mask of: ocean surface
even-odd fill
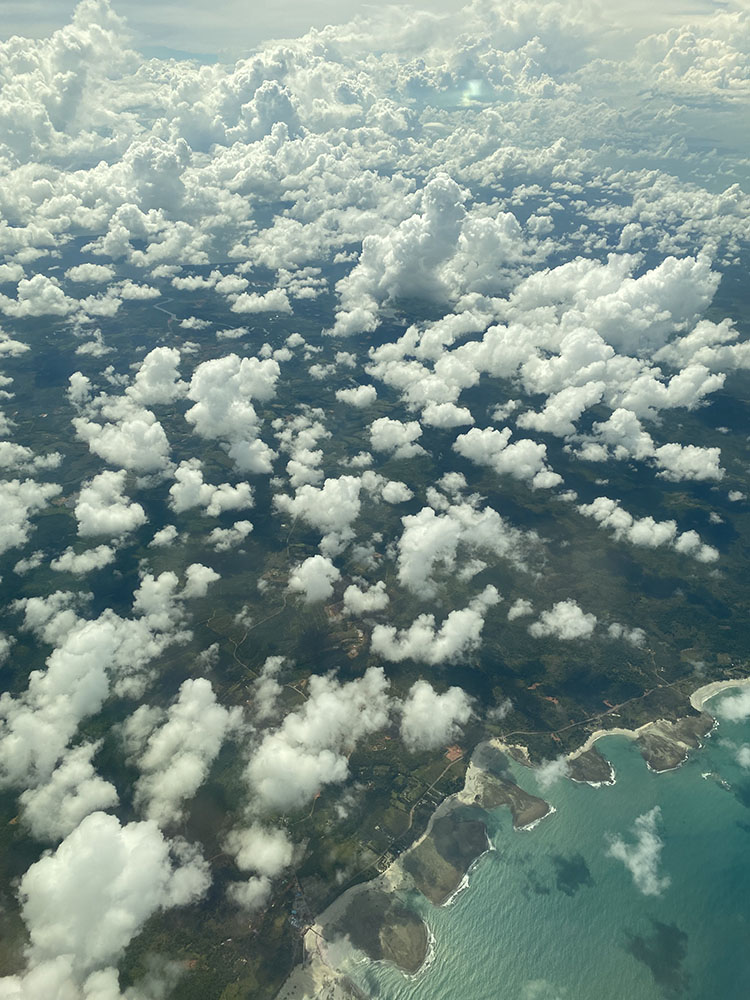
[[[467,886],[448,907],[435,908],[418,896],[413,902],[434,935],[432,963],[413,979],[383,963],[352,961],[348,970],[353,980],[372,996],[388,1000],[605,1000],[746,1000],[750,995],[750,772],[738,763],[738,748],[750,742],[750,721],[735,723],[723,720],[703,747],[678,769],[660,774],[649,772],[636,747],[624,737],[604,737],[597,746],[616,767],[616,785],[597,788],[563,779],[543,790],[523,767],[515,772],[524,787],[545,797],[557,809],[533,830],[514,832],[507,810],[493,811],[491,835],[495,848],[476,863]],[[706,705],[709,711],[723,695]]]

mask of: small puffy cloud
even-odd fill
[[[168,525],[157,531],[149,543],[149,547],[165,547],[170,545],[177,539],[178,535],[177,528],[173,525]]]
[[[75,513],[78,524],[78,534],[82,537],[105,535],[112,537],[120,537],[136,529],[145,523],[147,519],[144,511],[140,504],[130,501],[123,493],[127,473],[123,470],[117,472],[106,470],[87,482],[81,490],[75,508]]]
[[[170,845],[154,822],[135,822],[122,826],[116,817],[95,811],[84,818],[56,849],[31,866],[21,880],[19,891],[22,913],[30,935],[28,957],[32,967],[69,955],[74,975],[82,976],[92,970],[115,962],[149,917],[158,910],[187,904],[201,898],[210,883],[208,866],[195,851],[173,848],[182,855],[181,861],[170,857]]]
[[[206,596],[210,584],[220,579],[220,574],[209,567],[198,563],[195,563],[188,566],[186,572],[186,582],[181,595],[186,598],[201,598]]]
[[[509,608],[507,614],[508,621],[512,621],[525,616],[533,614],[533,605],[531,601],[519,597]]]
[[[32,528],[29,517],[46,507],[51,498],[60,494],[62,490],[58,484],[40,483],[30,479],[22,480],[0,480],[0,509],[2,509],[2,519],[0,523],[0,554],[12,548],[25,544],[31,534]]]
[[[333,594],[333,585],[341,576],[340,572],[327,557],[316,554],[294,567],[289,578],[288,588],[290,592],[300,594],[306,603],[313,603],[329,599]]]
[[[373,404],[377,397],[377,391],[374,385],[361,385],[351,388],[337,390],[335,394],[337,399],[341,402],[357,408],[364,408]]]
[[[721,718],[734,722],[744,721],[745,719],[750,718],[750,689],[742,689],[738,693],[721,698],[716,705],[717,712]]]
[[[400,481],[387,481],[380,491],[380,495],[385,502],[392,504],[396,504],[408,501],[413,498],[413,493],[406,484]]]
[[[671,520],[665,521],[657,521],[651,516],[636,518],[623,508],[618,501],[604,497],[598,497],[589,504],[579,505],[576,509],[584,516],[592,518],[604,528],[610,530],[616,540],[625,540],[636,546],[647,548],[655,548],[667,545],[680,553],[688,555],[703,563],[710,563],[718,560],[718,552],[714,547],[704,544],[695,530],[678,533],[676,521]]]
[[[141,774],[135,786],[135,803],[147,819],[153,819],[162,827],[180,820],[185,801],[192,798],[205,779],[228,733],[237,728],[241,721],[241,708],[228,709],[218,704],[210,682],[206,678],[187,679],[181,686],[177,700],[168,708],[164,722],[152,732],[136,762]]]
[[[115,787],[97,774],[92,763],[92,758],[99,748],[99,743],[85,744],[67,752],[46,783],[24,791],[19,798],[24,820],[35,838],[43,840],[55,840],[65,837],[75,829],[84,817],[93,812],[117,805],[118,797]]]
[[[372,651],[390,662],[399,662],[407,658],[433,665],[453,661],[474,651],[480,646],[485,617],[489,609],[501,600],[495,587],[489,584],[483,592],[471,601],[468,607],[451,611],[440,626],[436,627],[435,616],[431,614],[420,615],[407,629],[397,630],[395,626],[376,625],[372,632],[371,645]]]
[[[65,273],[65,277],[69,280],[78,283],[105,283],[111,281],[114,277],[115,273],[113,267],[92,263],[86,262],[69,268]]]
[[[607,633],[610,638],[623,640],[638,648],[642,648],[645,644],[646,634],[643,629],[636,627],[629,627],[617,622],[613,622],[607,626]]]
[[[240,510],[250,508],[254,503],[252,487],[244,481],[236,486],[225,483],[217,486],[204,482],[201,462],[197,459],[190,459],[180,463],[174,473],[176,482],[170,489],[170,506],[178,513],[201,505],[206,515],[215,517],[227,510]]]
[[[252,400],[266,402],[274,397],[280,371],[278,362],[273,359],[242,358],[232,355],[203,362],[193,372],[187,397],[195,404],[185,413],[185,418],[200,437],[223,441],[226,449],[239,471],[266,474],[271,471],[271,464],[276,455],[259,437],[260,421]]]
[[[418,680],[411,688],[403,704],[400,731],[406,745],[411,751],[432,749],[445,745],[455,739],[459,732],[459,727],[468,721],[472,713],[471,699],[461,688],[453,687],[441,694],[437,693],[426,680]]]
[[[632,831],[635,836],[635,843],[628,844],[620,837],[611,838],[608,855],[623,862],[631,873],[636,887],[645,895],[655,896],[660,894],[670,885],[670,877],[660,876],[658,870],[663,844],[658,832],[658,823],[660,816],[660,808],[656,806],[648,812],[636,818]]]
[[[115,560],[116,554],[114,549],[106,544],[103,544],[76,554],[74,549],[69,547],[57,558],[50,562],[50,568],[55,571],[72,573],[78,575],[100,569],[110,564]]]
[[[394,459],[403,459],[425,454],[424,450],[416,441],[422,434],[422,429],[418,421],[402,422],[385,416],[374,421],[370,426],[370,438],[372,450],[389,453]]]
[[[474,419],[468,408],[456,406],[453,402],[432,403],[427,405],[422,412],[421,417],[422,423],[428,426],[449,428],[474,424]]]
[[[568,760],[564,755],[551,760],[545,761],[540,765],[534,769],[536,779],[541,789],[545,791],[562,778],[567,777],[569,770]]]
[[[91,452],[118,468],[123,468],[143,473],[151,473],[163,470],[169,462],[169,443],[162,426],[151,411],[139,406],[127,396],[117,397],[100,396],[85,405],[83,414],[74,418],[72,422],[78,437],[87,443]]]
[[[225,840],[225,850],[234,856],[238,867],[244,871],[251,871],[269,878],[274,878],[290,865],[293,855],[293,845],[286,830],[267,827],[254,822],[250,827],[232,829]]]
[[[343,605],[344,613],[354,615],[361,615],[383,610],[389,605],[389,599],[386,589],[385,582],[381,580],[370,587],[361,587],[356,584],[351,584],[345,589],[343,597]]]
[[[250,521],[244,520],[237,520],[231,527],[226,529],[218,527],[212,530],[209,534],[207,538],[208,543],[218,552],[222,552],[229,551],[241,545],[242,543],[253,530],[253,525]]]
[[[283,688],[276,677],[286,661],[283,656],[272,656],[266,658],[260,674],[253,683],[253,707],[255,716],[259,721],[267,718],[275,712],[278,698]]]
[[[369,668],[361,678],[342,684],[330,676],[311,676],[309,686],[309,696],[302,707],[286,716],[280,728],[266,735],[253,754],[247,769],[247,777],[259,805],[265,809],[283,812],[305,805],[325,785],[342,783],[348,776],[348,754],[364,736],[383,728],[388,721],[391,705],[388,695],[388,681],[381,668]]]
[[[584,613],[576,601],[569,599],[555,603],[551,609],[543,612],[538,620],[530,625],[528,630],[530,634],[536,638],[551,636],[563,640],[587,639],[591,637],[597,624],[597,617],[590,613]]]
[[[56,279],[37,273],[31,279],[23,278],[18,282],[15,300],[0,294],[0,311],[13,318],[20,318],[46,316],[66,317],[79,309],[79,301],[67,297]]]
[[[511,526],[492,508],[488,507],[478,510],[468,503],[454,503],[448,505],[445,511],[439,514],[431,507],[425,507],[414,515],[407,515],[402,518],[404,529],[398,543],[398,582],[416,595],[432,598],[437,592],[436,574],[440,568],[450,573],[456,569],[458,552],[463,549],[473,553],[490,554],[509,561],[519,568],[523,568],[525,551],[538,540],[533,534],[526,534]]]
[[[458,436],[452,447],[454,451],[476,464],[490,466],[498,475],[508,475],[526,482],[533,488],[550,488],[560,484],[563,479],[551,470],[546,463],[546,445],[526,439],[521,439],[513,443],[509,443],[512,432],[508,427],[500,431],[494,428],[473,428],[469,431]]]
[[[292,313],[292,308],[288,298],[287,293],[284,289],[272,289],[261,295],[255,292],[239,294],[234,300],[231,308],[232,312],[241,314],[265,312],[273,312]]]
[[[321,488],[306,483],[298,488],[293,498],[279,493],[273,498],[276,508],[294,518],[299,517],[310,526],[320,531],[323,536],[320,546],[322,552],[329,556],[338,554],[353,536],[352,524],[359,515],[361,503],[360,496],[362,482],[359,477],[345,475],[337,478],[326,479]]]
[[[145,406],[170,403],[184,396],[187,389],[186,383],[180,381],[178,368],[181,358],[179,350],[175,348],[157,347],[147,354],[139,366],[133,384],[126,389],[126,394],[137,403]]]

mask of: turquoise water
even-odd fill
[[[496,849],[483,857],[472,871],[469,885],[448,908],[434,908],[420,898],[413,901],[435,936],[433,964],[412,980],[383,963],[360,962],[351,967],[351,977],[371,995],[386,1000],[621,1000],[747,1000],[750,990],[750,773],[736,763],[736,746],[750,742],[750,722],[722,723],[706,744],[679,769],[661,774],[650,773],[634,745],[620,737],[604,737],[597,746],[616,766],[617,784],[599,789],[562,779],[544,793],[558,811],[529,832],[514,832],[506,810],[493,811],[491,835]],[[651,875],[659,894],[644,895],[623,861],[608,854],[613,837],[620,837],[630,848],[637,842],[634,821],[658,807],[654,828],[663,846]],[[530,791],[537,791],[532,775],[520,768],[516,775]],[[710,771],[730,785],[703,776]]]

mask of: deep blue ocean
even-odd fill
[[[491,813],[494,849],[476,863],[467,886],[448,907],[435,908],[418,896],[411,901],[427,922],[434,938],[432,963],[411,979],[385,963],[354,962],[349,970],[353,979],[371,995],[387,1000],[560,1000],[746,1000],[750,995],[750,772],[738,762],[738,748],[750,742],[750,722],[722,721],[703,747],[677,770],[658,774],[649,771],[634,744],[618,736],[602,738],[597,746],[616,768],[616,785],[597,788],[563,779],[541,790],[529,770],[518,767],[516,774],[523,786],[546,797],[557,810],[531,831],[514,831],[506,809]]]

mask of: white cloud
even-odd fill
[[[569,772],[569,767],[567,759],[564,755],[551,760],[547,760],[534,769],[536,779],[541,789],[546,791],[561,779],[568,776]]]
[[[239,547],[242,543],[253,530],[253,525],[250,521],[244,520],[238,520],[229,528],[224,529],[219,527],[213,529],[207,537],[208,543],[218,552],[230,551],[235,548]]]
[[[25,544],[33,529],[29,517],[46,507],[49,500],[63,492],[58,484],[40,483],[30,479],[22,480],[0,480],[0,504],[3,514],[0,524],[0,554],[10,549]]]
[[[302,805],[311,799],[324,785],[341,783],[349,776],[347,755],[364,736],[383,727],[389,718],[390,702],[387,692],[388,682],[382,669],[370,667],[361,678],[341,684],[329,676],[311,676],[309,686],[309,697],[301,708],[287,716],[279,729],[266,735],[251,758],[247,771],[248,779],[260,805],[266,809],[284,812]]]
[[[345,589],[343,597],[343,605],[344,613],[354,615],[361,615],[383,610],[389,605],[389,597],[386,591],[386,584],[382,580],[369,587],[363,587],[353,583]]]
[[[127,476],[124,470],[117,472],[106,470],[83,485],[74,509],[78,525],[78,534],[82,537],[106,535],[115,539],[135,530],[144,524],[147,519],[141,504],[129,501],[123,492]]]
[[[297,565],[291,571],[288,584],[289,591],[300,594],[306,603],[314,603],[327,600],[333,595],[334,590],[333,585],[341,576],[340,572],[329,559],[317,553]]]
[[[194,507],[202,506],[206,515],[215,517],[228,510],[240,510],[252,507],[254,500],[252,488],[247,482],[241,482],[236,487],[224,482],[218,486],[204,482],[201,462],[197,459],[190,459],[180,463],[174,473],[175,483],[170,488],[170,505],[178,514]]]
[[[670,885],[670,877],[660,876],[658,872],[663,843],[658,834],[658,824],[661,813],[660,808],[656,806],[648,812],[636,818],[633,829],[636,839],[634,844],[629,845],[620,837],[611,838],[608,855],[623,862],[631,873],[636,887],[645,895],[660,895]]]
[[[204,439],[220,439],[240,472],[269,473],[275,454],[259,437],[260,421],[252,402],[253,398],[264,403],[276,394],[276,383],[280,373],[279,364],[273,359],[241,358],[233,354],[225,357],[203,362],[195,368],[187,395],[195,404],[185,413],[185,418]]]
[[[510,607],[507,614],[508,621],[512,621],[525,616],[533,614],[533,604],[528,599],[518,598]]]
[[[320,545],[323,555],[332,556],[338,554],[353,536],[352,524],[360,514],[360,492],[362,483],[359,477],[345,475],[337,478],[327,478],[320,488],[307,483],[297,489],[294,498],[283,494],[275,494],[274,506],[293,518],[300,518],[323,535]]]
[[[179,380],[180,351],[175,348],[158,347],[149,352],[138,367],[133,384],[125,392],[137,403],[145,406],[170,403],[184,396],[187,388],[186,384]]]
[[[453,445],[454,451],[476,464],[490,466],[498,475],[508,475],[526,482],[533,488],[550,488],[562,483],[562,478],[548,467],[546,460],[546,445],[524,438],[509,444],[512,431],[505,427],[502,432],[494,428],[473,428],[469,431],[458,436]]]
[[[286,830],[267,827],[255,823],[245,828],[236,828],[230,831],[225,842],[226,850],[235,857],[238,867],[244,871],[251,871],[273,879],[291,864],[293,853],[293,845]]]
[[[65,273],[65,277],[69,280],[78,283],[106,283],[110,281],[114,278],[114,269],[108,266],[87,262],[68,268]]]
[[[742,721],[750,717],[750,690],[746,689],[742,689],[738,693],[721,698],[716,705],[717,711],[720,717],[733,722],[737,722]]]
[[[239,707],[226,709],[218,703],[210,682],[204,677],[183,681],[178,697],[167,710],[164,722],[151,733],[136,761],[141,774],[135,785],[135,804],[147,819],[155,820],[162,828],[176,822],[181,818],[184,803],[193,796],[204,781],[227,735],[240,725],[242,713]]]
[[[390,662],[399,662],[408,658],[433,665],[454,660],[473,652],[480,646],[485,617],[489,609],[501,600],[495,587],[489,584],[482,593],[473,599],[466,608],[451,611],[438,629],[435,623],[435,616],[431,614],[422,614],[406,629],[397,630],[395,626],[376,625],[372,631],[371,644],[372,651]]]
[[[634,545],[649,548],[668,546],[680,553],[692,556],[699,562],[708,563],[715,562],[720,554],[714,547],[704,544],[696,531],[690,530],[679,534],[675,520],[657,521],[651,516],[636,518],[624,509],[618,501],[603,497],[598,497],[588,505],[580,505],[576,508],[583,516],[594,518],[602,527],[610,529],[616,540],[626,540]]]
[[[418,421],[411,421],[406,423],[387,417],[382,417],[374,421],[370,426],[370,442],[373,450],[390,453],[391,457],[398,459],[410,458],[425,453],[424,449],[417,443],[417,439],[422,436],[422,429]]]
[[[107,545],[103,544],[76,554],[72,547],[68,547],[60,556],[50,562],[50,568],[55,571],[62,572],[67,572],[80,575],[99,569],[111,564],[115,560],[116,554],[114,549]]]
[[[426,680],[418,680],[411,688],[403,704],[400,730],[402,738],[410,750],[424,750],[446,745],[458,736],[460,726],[468,721],[472,713],[471,700],[461,688],[452,687],[439,695]]]
[[[590,613],[584,613],[577,603],[571,599],[555,602],[551,609],[541,613],[540,618],[529,626],[528,630],[530,634],[536,638],[552,636],[565,641],[591,638],[597,623],[597,617]]]
[[[206,596],[210,584],[220,579],[220,574],[209,567],[198,563],[195,563],[188,566],[186,570],[186,582],[181,595],[186,598],[201,598]]]
[[[82,978],[86,973],[116,961],[149,917],[158,910],[193,902],[204,894],[210,882],[207,865],[196,852],[183,851],[184,862],[174,862],[170,856],[170,843],[164,839],[155,822],[132,823],[122,826],[115,817],[95,811],[83,819],[54,852],[32,865],[21,880],[19,891],[23,916],[30,934],[29,962],[34,967],[69,955],[74,976]]]
[[[357,408],[364,408],[373,404],[377,397],[377,391],[374,385],[360,385],[350,388],[337,390],[335,394],[337,399],[341,402]]]
[[[23,817],[35,838],[45,840],[57,840],[70,834],[79,824],[83,818],[93,812],[106,809],[119,804],[116,788],[97,774],[92,763],[93,756],[99,748],[100,743],[82,745],[66,753],[46,783],[25,791],[20,796]]]

